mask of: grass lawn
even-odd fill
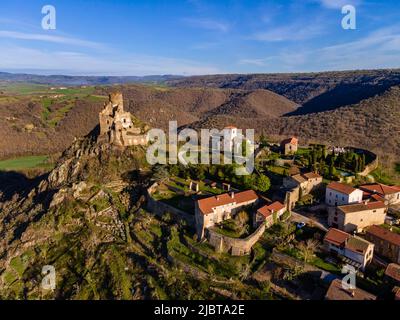
[[[278,166],[268,166],[268,170],[276,174],[280,175],[284,175],[286,169],[287,171],[288,169],[289,168]]]
[[[245,230],[237,230],[235,221],[232,219],[228,219],[213,227],[213,230],[223,235],[233,238],[244,238],[248,236],[250,234],[247,232],[242,232]],[[250,229],[250,225],[249,228],[247,229]]]
[[[370,174],[374,177],[375,181],[388,185],[392,185],[400,183],[399,179],[396,177],[395,176],[397,175],[389,172],[391,171],[385,168],[379,167]],[[397,166],[396,169],[397,171]]]
[[[295,154],[300,156],[309,154],[311,151],[311,149],[307,148],[298,148],[297,152],[295,152],[297,153]]]
[[[20,170],[36,168],[51,168],[54,166],[51,164],[46,162],[49,156],[43,155],[40,156],[28,156],[16,158],[0,161],[0,170],[6,171],[17,170],[15,171]]]

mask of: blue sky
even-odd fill
[[[400,67],[400,4],[398,0],[300,0],[228,1],[218,0],[146,1],[70,0],[66,1],[2,0],[0,6],[0,71],[51,74],[92,75],[130,75],[173,74],[188,75],[226,73],[254,73],[389,68]],[[346,4],[353,4],[357,11],[357,30],[344,30],[341,25],[342,18],[341,7]],[[42,7],[49,4],[56,8],[56,30],[42,30]]]

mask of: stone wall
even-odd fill
[[[379,159],[378,155],[368,150],[357,148],[352,148],[352,147],[348,149],[353,149],[354,151],[359,153],[363,153],[367,156],[372,158],[373,160],[365,166],[365,168],[363,172],[357,174],[363,176],[365,176],[364,177],[370,174],[373,170],[377,169],[377,168],[379,164]]]
[[[223,235],[211,229],[206,229],[206,237],[211,245],[214,247],[217,252],[223,252],[232,254],[234,256],[238,256],[245,255],[249,254],[253,245],[257,242],[264,232],[266,228],[265,224],[262,224],[250,235],[248,237],[243,239],[233,238]]]
[[[153,185],[148,188],[146,196],[147,200],[147,209],[151,212],[161,217],[167,213],[172,214],[176,219],[180,220],[184,220],[189,226],[194,227],[195,225],[195,216],[188,213],[158,200],[154,199],[152,195],[158,187],[158,183],[154,183]]]

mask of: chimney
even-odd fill
[[[355,290],[353,289],[351,289],[350,293],[351,297],[355,298],[353,297],[355,297]]]
[[[216,200],[219,201],[219,196],[216,196]]]
[[[233,192],[232,191],[230,195],[232,199],[234,199],[235,193]]]

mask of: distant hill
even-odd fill
[[[289,99],[303,106],[288,115],[298,115],[325,111],[356,103],[382,93],[391,87],[400,84],[400,69],[393,70],[370,70],[311,73],[285,74],[214,75],[206,76],[197,76],[171,80],[167,81],[169,85],[179,87],[233,88],[238,89],[251,90],[264,89],[272,91]]]
[[[278,117],[288,112],[292,112],[298,108],[296,104],[283,97],[266,90],[251,91],[228,89],[174,88],[140,85],[113,85],[112,87],[106,86],[100,86],[93,88],[80,88],[73,90],[44,91],[29,95],[12,95],[5,93],[0,96],[0,135],[5,138],[0,140],[0,158],[6,158],[13,155],[36,154],[46,154],[64,150],[72,141],[75,137],[87,134],[98,122],[98,115],[108,94],[112,91],[119,90],[123,91],[125,102],[125,108],[152,127],[167,129],[169,121],[176,120],[180,126],[193,124],[206,118],[222,115],[230,116],[237,120],[242,118],[257,117],[261,118]]]
[[[37,84],[74,86],[77,85],[109,85],[114,84],[137,83],[162,83],[168,80],[175,80],[183,77],[180,76],[168,75],[131,76],[79,76],[57,75],[46,75],[24,74],[17,74],[4,72],[0,72],[0,80],[18,82],[25,82]]]
[[[221,128],[227,125],[235,125],[240,128],[256,128],[256,135],[265,134],[276,140],[293,134],[301,138],[301,144],[312,141],[339,145],[343,144],[367,148],[390,157],[400,157],[400,143],[397,138],[400,130],[400,91],[399,86],[400,70],[378,70],[376,71],[358,71],[295,75],[226,75],[188,78],[168,81],[169,86],[161,85],[126,84],[107,86],[81,86],[59,90],[43,89],[43,84],[31,89],[17,86],[9,92],[0,93],[0,139],[0,158],[8,158],[15,155],[36,154],[46,154],[62,151],[73,141],[74,137],[85,135],[98,123],[98,113],[101,109],[108,93],[115,90],[121,90],[124,94],[125,108],[152,127],[167,129],[169,120],[178,120],[178,125],[196,128]],[[16,94],[17,90],[24,90],[24,94]],[[257,88],[267,86],[270,90]],[[27,95],[26,90],[33,90]]]
[[[334,145],[350,145],[370,149],[394,161],[400,156],[400,141],[398,137],[400,133],[400,87],[393,87],[381,95],[364,100],[359,103],[334,110],[297,116],[270,118],[238,118],[222,115],[207,117],[191,125],[196,128],[221,127],[231,123],[241,128],[254,128],[258,134],[264,134],[277,139],[293,135],[298,136],[302,144],[309,142],[322,142]]]

